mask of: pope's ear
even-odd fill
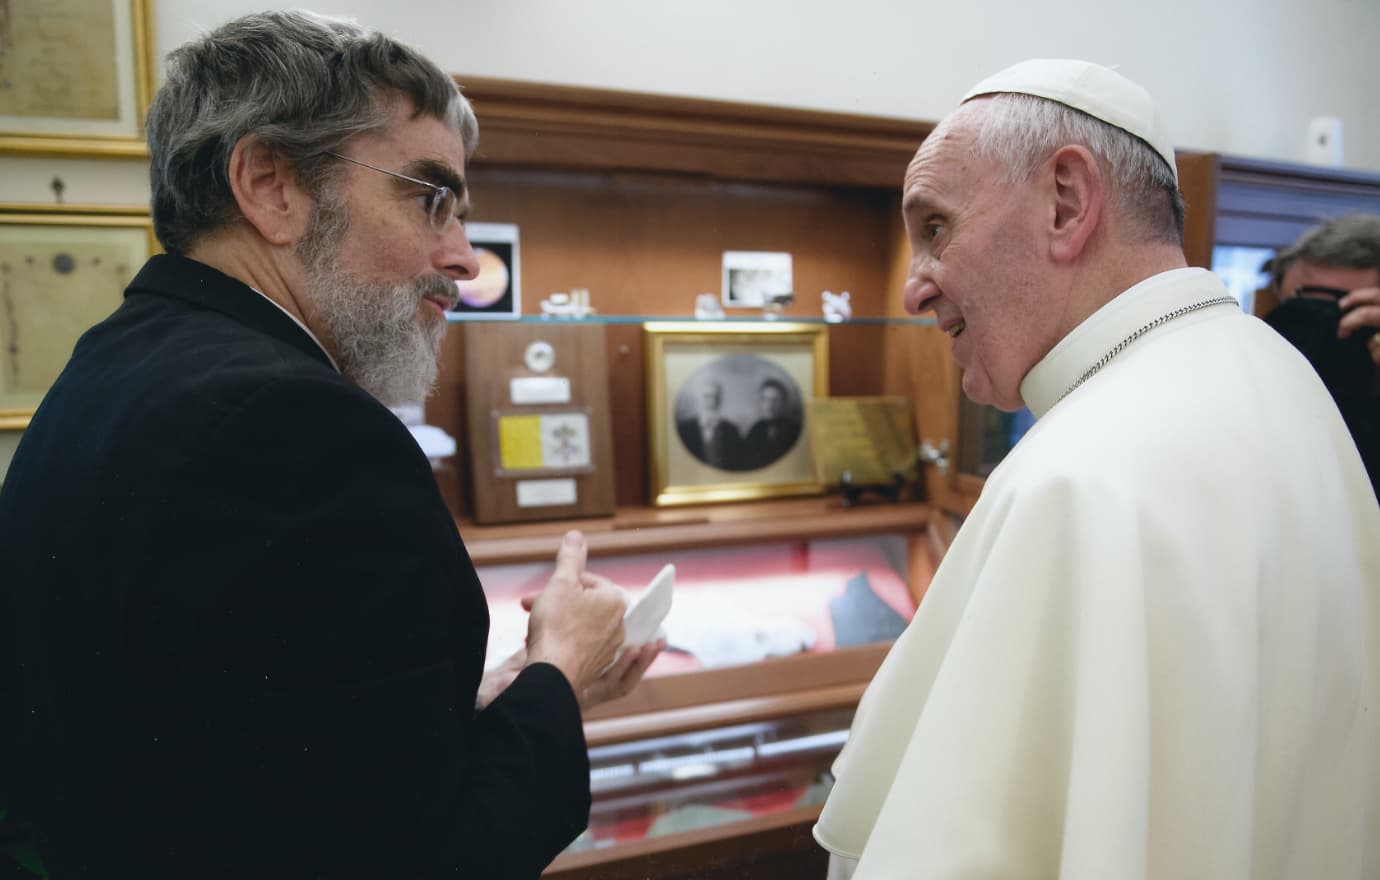
[[[1049,160],[1052,208],[1048,230],[1051,254],[1055,261],[1063,263],[1075,261],[1081,254],[1100,221],[1107,186],[1102,167],[1088,149],[1080,145],[1067,145],[1055,151]]]
[[[239,210],[246,221],[268,243],[279,246],[293,245],[306,233],[314,201],[298,184],[294,165],[277,151],[254,136],[248,135],[238,141],[232,151],[228,170],[229,184]]]

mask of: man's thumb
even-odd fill
[[[577,530],[570,530],[565,535],[557,552],[554,578],[565,580],[574,585],[578,585],[587,560],[587,542],[583,534]]]

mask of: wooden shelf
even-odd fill
[[[590,557],[660,552],[786,541],[889,533],[912,534],[927,530],[932,508],[924,502],[878,503],[845,508],[841,497],[825,497],[671,509],[642,507],[621,507],[613,517],[484,527],[464,519],[457,522],[471,558],[477,566],[552,561],[562,536],[568,529],[579,529],[587,535]]]
[[[664,737],[716,727],[753,723],[832,709],[854,708],[868,685],[865,681],[794,694],[782,694],[741,700],[707,703],[635,717],[627,717],[590,722],[585,726],[587,743],[591,748],[643,738]]]
[[[747,723],[855,705],[890,649],[890,643],[877,643],[825,652],[764,659],[753,664],[645,679],[629,696],[597,707],[586,714],[585,735],[591,747],[649,737],[667,736],[703,728]]]

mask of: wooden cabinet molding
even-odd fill
[[[681,172],[725,179],[862,187],[899,188],[905,166],[934,124],[927,122],[587,88],[528,83],[459,75],[455,78],[473,104],[481,127],[476,163],[596,170]]]
[[[460,527],[472,560],[478,566],[551,561],[566,529],[577,528],[586,534],[590,558],[612,555],[669,552],[717,547],[875,534],[908,534],[924,532],[930,520],[930,507],[924,503],[870,504],[847,509],[837,496],[677,508],[621,507],[613,517],[524,524],[480,526],[461,520]]]

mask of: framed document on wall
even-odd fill
[[[153,0],[3,0],[0,11],[0,153],[141,156],[148,152],[143,137],[144,118],[154,89]]]
[[[472,510],[478,523],[497,523],[611,515],[615,507],[605,334],[601,324],[507,322],[465,326],[466,404],[473,479]]]
[[[0,205],[0,429],[23,429],[46,392],[61,371],[81,334],[115,310],[122,303],[124,290],[149,256],[158,250],[147,208]]]

